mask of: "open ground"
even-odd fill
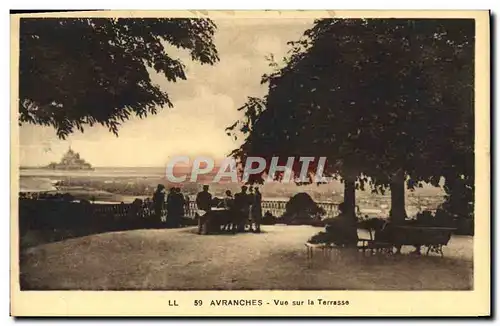
[[[190,290],[264,290],[268,289],[287,290],[472,290],[473,278],[473,237],[454,235],[444,250],[445,257],[435,256],[413,256],[407,254],[411,247],[403,251],[403,255],[366,257],[348,251],[329,260],[317,255],[312,265],[307,262],[304,243],[322,229],[317,227],[276,225],[263,227],[264,232],[260,234],[214,235],[199,236],[194,227],[179,229],[138,230],[97,234],[37,245],[24,249],[21,256],[21,282],[23,289],[32,290]]]

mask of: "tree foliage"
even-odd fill
[[[117,134],[120,124],[135,115],[142,118],[150,114],[156,114],[158,109],[165,106],[172,107],[172,103],[166,91],[153,84],[149,75],[148,68],[162,74],[171,82],[186,78],[184,65],[180,60],[168,55],[166,48],[169,45],[189,51],[191,59],[206,64],[215,64],[219,59],[213,40],[216,27],[209,19],[154,19],[120,18],[116,19],[100,18],[93,19],[77,18],[60,19],[46,18],[22,18],[20,28],[19,107],[20,123],[30,123],[55,127],[59,137],[64,138],[76,129],[82,131],[85,125],[101,124],[107,126],[111,132]]]
[[[292,47],[283,68],[263,77],[262,83],[269,83],[269,92],[256,109],[257,100],[249,101],[242,109],[249,113],[239,122],[240,130],[246,136],[243,145],[232,153],[242,161],[248,156],[303,156],[327,156],[327,174],[355,175],[361,188],[367,181],[379,192],[389,186],[394,175],[403,172],[411,189],[426,181],[437,186],[442,176],[451,181],[464,175],[474,178],[474,20],[460,19],[421,19],[417,20],[399,19],[323,19],[316,22],[298,42],[291,42]],[[229,127],[235,133],[238,124]]]
[[[228,128],[234,132],[241,131],[246,137],[242,146],[232,153],[243,162],[247,156],[279,157],[298,156],[327,156],[326,174],[357,177],[357,187],[363,188],[368,181],[375,191],[384,191],[398,175],[410,189],[427,182],[437,186],[443,176],[448,190],[462,178],[467,178],[469,186],[474,183],[474,20],[460,19],[320,19],[296,42],[290,42],[292,46],[283,68],[263,77],[262,82],[269,83],[269,93],[260,101],[252,99],[241,108],[247,113],[245,118]],[[392,200],[402,201],[402,209],[404,213],[404,186],[397,189],[403,192]]]
[[[282,217],[284,220],[291,221],[295,219],[299,220],[316,219],[324,215],[325,215],[325,210],[321,207],[313,200],[309,194],[305,193],[297,193],[289,199],[289,200],[286,204],[286,209]]]

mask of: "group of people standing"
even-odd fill
[[[159,184],[153,196],[153,201],[155,213],[156,218],[162,221],[165,217],[163,213],[165,209],[165,204],[166,202],[166,221],[167,227],[180,227],[183,218],[185,214],[185,208],[189,201],[183,195],[180,188],[176,187],[172,187],[167,195],[165,193],[165,188],[163,185]]]
[[[252,187],[242,186],[240,192],[235,194],[233,198],[229,190],[226,193],[226,197],[224,198],[224,202],[229,204],[225,208],[241,216],[240,221],[239,230],[242,231],[247,221],[250,221],[250,227],[251,231],[260,232],[260,225],[262,217],[262,195],[260,192],[258,187]],[[231,208],[231,202],[233,206]]]
[[[260,225],[262,217],[262,195],[257,187],[249,186],[242,186],[240,191],[233,196],[230,190],[226,190],[224,199],[214,206],[214,200],[209,191],[209,185],[204,185],[202,191],[197,194],[196,199],[197,209],[206,212],[210,212],[213,207],[222,208],[226,209],[236,223],[239,231],[244,231],[245,225],[250,224],[251,231],[260,232]],[[165,217],[164,213],[166,207],[166,221],[167,227],[179,227],[186,212],[186,207],[189,203],[189,198],[183,196],[180,188],[175,187],[171,188],[168,194],[165,193],[165,185],[159,184],[153,196],[153,204],[155,213],[155,217],[163,222]]]
[[[217,205],[217,207],[226,209],[233,218],[232,220],[237,224],[238,231],[242,232],[249,221],[251,231],[260,232],[260,224],[262,217],[262,195],[260,192],[258,187],[252,187],[242,186],[241,191],[233,196],[230,190],[226,190],[224,199]],[[208,212],[212,209],[212,196],[209,192],[209,186],[205,185],[202,191],[197,194],[196,201],[198,209]]]

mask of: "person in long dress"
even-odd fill
[[[153,201],[154,215],[156,220],[158,221],[162,221],[163,216],[162,214],[164,209],[165,201],[165,186],[161,184],[158,184],[157,188],[153,196]]]
[[[253,197],[251,209],[252,221],[255,227],[255,232],[260,233],[260,227],[262,216],[262,209],[261,205],[262,201],[262,195],[260,192],[258,187],[255,187],[255,193]]]
[[[173,227],[180,227],[181,225],[184,214],[184,196],[183,196],[180,188],[176,186],[174,194],[174,206],[173,204],[174,211],[173,218],[174,216],[173,223]]]
[[[235,218],[235,214],[237,214],[237,212],[235,212],[234,205],[234,198],[230,190],[226,190],[225,195],[225,196],[222,201],[221,205],[225,210],[225,215],[222,229],[226,231],[230,231],[231,230],[236,231],[238,226],[236,222],[238,218]]]
[[[241,192],[235,194],[234,198],[235,212],[238,216],[237,218],[238,222],[238,231],[243,232],[250,216],[250,205],[249,194],[247,193],[248,187],[243,185],[241,188]]]
[[[175,191],[175,187],[171,187],[167,196],[167,202],[166,206],[167,210],[167,218],[166,223],[167,221],[167,227],[173,227],[175,223],[174,224],[175,218]]]

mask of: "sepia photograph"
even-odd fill
[[[253,307],[251,314],[276,314],[276,309],[318,309],[313,314],[352,314],[380,295],[435,296],[446,295],[465,304],[470,300],[488,314],[490,277],[489,128],[489,12],[360,12],[237,12],[225,11],[147,12],[105,11],[11,15],[12,104],[11,201],[12,266],[11,283],[19,295],[58,296],[60,310],[66,296],[82,293],[113,293],[132,302],[137,293],[165,293],[169,308],[210,309],[224,315]],[[359,299],[366,290],[371,299]],[[393,305],[394,313],[406,313]],[[438,306],[454,305],[443,301]]]

